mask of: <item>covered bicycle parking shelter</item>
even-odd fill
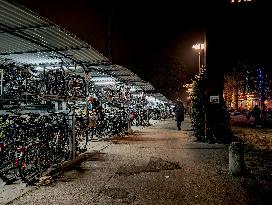
[[[121,66],[115,65],[110,65],[108,59],[87,43],[79,39],[75,36],[64,29],[44,18],[39,16],[31,11],[3,0],[1,0],[0,3],[0,60],[0,65],[3,66],[9,64],[13,64],[17,66],[30,66],[39,69],[43,68],[44,69],[57,68],[62,66],[67,69],[74,70],[84,74],[88,73],[92,78],[92,80],[102,81],[106,79],[105,77],[112,77],[116,79],[130,84],[144,91],[154,91],[154,87],[150,84],[142,80],[135,74],[129,70]],[[1,84],[1,93],[3,93],[3,84]],[[3,71],[1,75],[3,77]]]
[[[31,181],[26,175],[34,170],[27,167],[33,162],[27,160],[27,153],[32,153],[33,157],[37,158],[36,154],[50,152],[50,154],[38,157],[54,156],[53,159],[40,160],[38,164],[38,175],[47,167],[51,166],[50,162],[55,163],[64,160],[73,159],[81,153],[86,151],[86,146],[89,139],[88,131],[90,127],[89,104],[88,100],[91,94],[107,104],[108,114],[102,124],[103,130],[99,125],[98,121],[91,128],[91,138],[104,135],[113,136],[120,133],[126,133],[129,127],[128,118],[128,112],[132,109],[128,103],[136,102],[134,108],[143,113],[149,99],[154,104],[165,104],[169,102],[163,95],[156,93],[155,88],[149,83],[143,80],[130,70],[119,65],[112,65],[107,58],[88,44],[59,26],[25,8],[4,0],[0,0],[0,74],[1,79],[0,86],[0,121],[5,123],[5,127],[1,128],[0,138],[1,148],[1,173],[0,177],[9,178],[10,170],[14,168],[13,159],[5,161],[5,150],[8,144],[14,146],[16,151],[21,150],[20,156],[26,156],[19,159],[21,165],[25,165],[21,174],[26,182]],[[16,126],[18,132],[10,134],[5,128],[9,126]],[[138,119],[142,123],[148,118],[143,115]],[[20,141],[20,147],[26,147],[26,149],[18,149],[16,141]],[[12,119],[6,118],[5,114],[10,114]],[[47,146],[49,150],[39,150]],[[50,137],[46,139],[48,132]],[[13,152],[6,152],[7,155]]]
[[[150,84],[145,82],[132,72],[127,69],[120,66],[110,65],[107,58],[100,53],[87,43],[79,39],[75,36],[62,28],[46,19],[41,17],[30,11],[12,4],[6,1],[1,0],[0,9],[1,13],[0,14],[0,61],[1,65],[9,64],[13,63],[17,66],[29,65],[35,68],[40,67],[46,68],[62,66],[69,68],[73,67],[76,70],[90,71],[94,73],[90,74],[95,77],[99,81],[98,77],[113,76],[123,81],[129,82],[145,90],[155,90]]]

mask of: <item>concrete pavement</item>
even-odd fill
[[[196,142],[192,134],[190,120],[186,118],[182,125],[182,131],[177,131],[175,125],[175,120],[170,120],[162,121],[143,129],[134,128],[134,133],[128,136],[103,142],[92,143],[92,148],[89,148],[89,152],[95,151],[94,155],[77,167],[64,173],[48,186],[43,186],[36,189],[9,203],[15,205],[26,204],[114,204],[118,205],[129,204],[141,205],[178,204],[251,204],[246,191],[242,186],[241,180],[228,175],[228,146],[219,144],[208,144]]]

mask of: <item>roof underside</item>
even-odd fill
[[[0,60],[3,62],[12,62],[18,65],[50,65],[62,62],[63,61],[69,64],[79,63],[79,64],[83,63],[87,65],[101,64],[109,60],[85,42],[79,39],[63,29],[49,21],[37,15],[30,11],[8,2],[4,0],[0,0]]]
[[[81,72],[86,68],[90,68],[92,77],[98,81],[100,81],[109,77],[136,87],[136,89],[143,90],[149,92],[154,92],[154,88],[151,84],[140,79],[136,74],[121,66],[115,65],[109,65],[108,59],[92,47],[87,43],[79,39],[75,36],[57,25],[27,9],[4,0],[0,0],[0,64],[7,64],[14,63],[18,66],[29,65],[33,67],[40,67],[45,68],[61,66],[72,67],[76,65],[81,68]]]
[[[124,83],[128,85],[133,86],[138,90],[143,90],[147,92],[155,92],[155,88],[149,83],[143,80],[134,73],[129,70],[128,69],[118,65],[101,65],[99,66],[92,66],[88,67],[88,72],[90,72],[91,80],[95,82],[106,82],[111,81]],[[71,66],[67,65],[64,65],[63,68],[68,70],[70,72],[74,72],[82,76],[85,76],[85,72],[82,66],[75,65]],[[52,69],[56,69],[60,68],[60,65],[55,66],[45,66],[41,67],[36,65],[36,69],[42,72],[44,68],[45,69],[47,70]]]
[[[151,84],[143,80],[134,73],[129,70],[128,69],[118,65],[112,65],[106,66],[108,65],[104,65],[100,66],[92,66],[92,71],[93,69],[92,76],[93,77],[98,77],[100,72],[103,73],[103,77],[106,76],[110,76],[115,78],[129,85],[132,85],[142,90],[149,91],[154,91],[155,89]]]

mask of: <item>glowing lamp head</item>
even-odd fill
[[[194,44],[192,47],[193,49],[198,50],[203,50],[205,46],[206,45],[202,44],[198,43],[199,44]]]

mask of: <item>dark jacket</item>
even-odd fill
[[[258,106],[255,106],[252,111],[252,116],[256,118],[260,118],[261,111]]]
[[[174,110],[175,116],[177,120],[183,121],[184,119],[184,107],[182,103],[179,103],[175,105]]]

